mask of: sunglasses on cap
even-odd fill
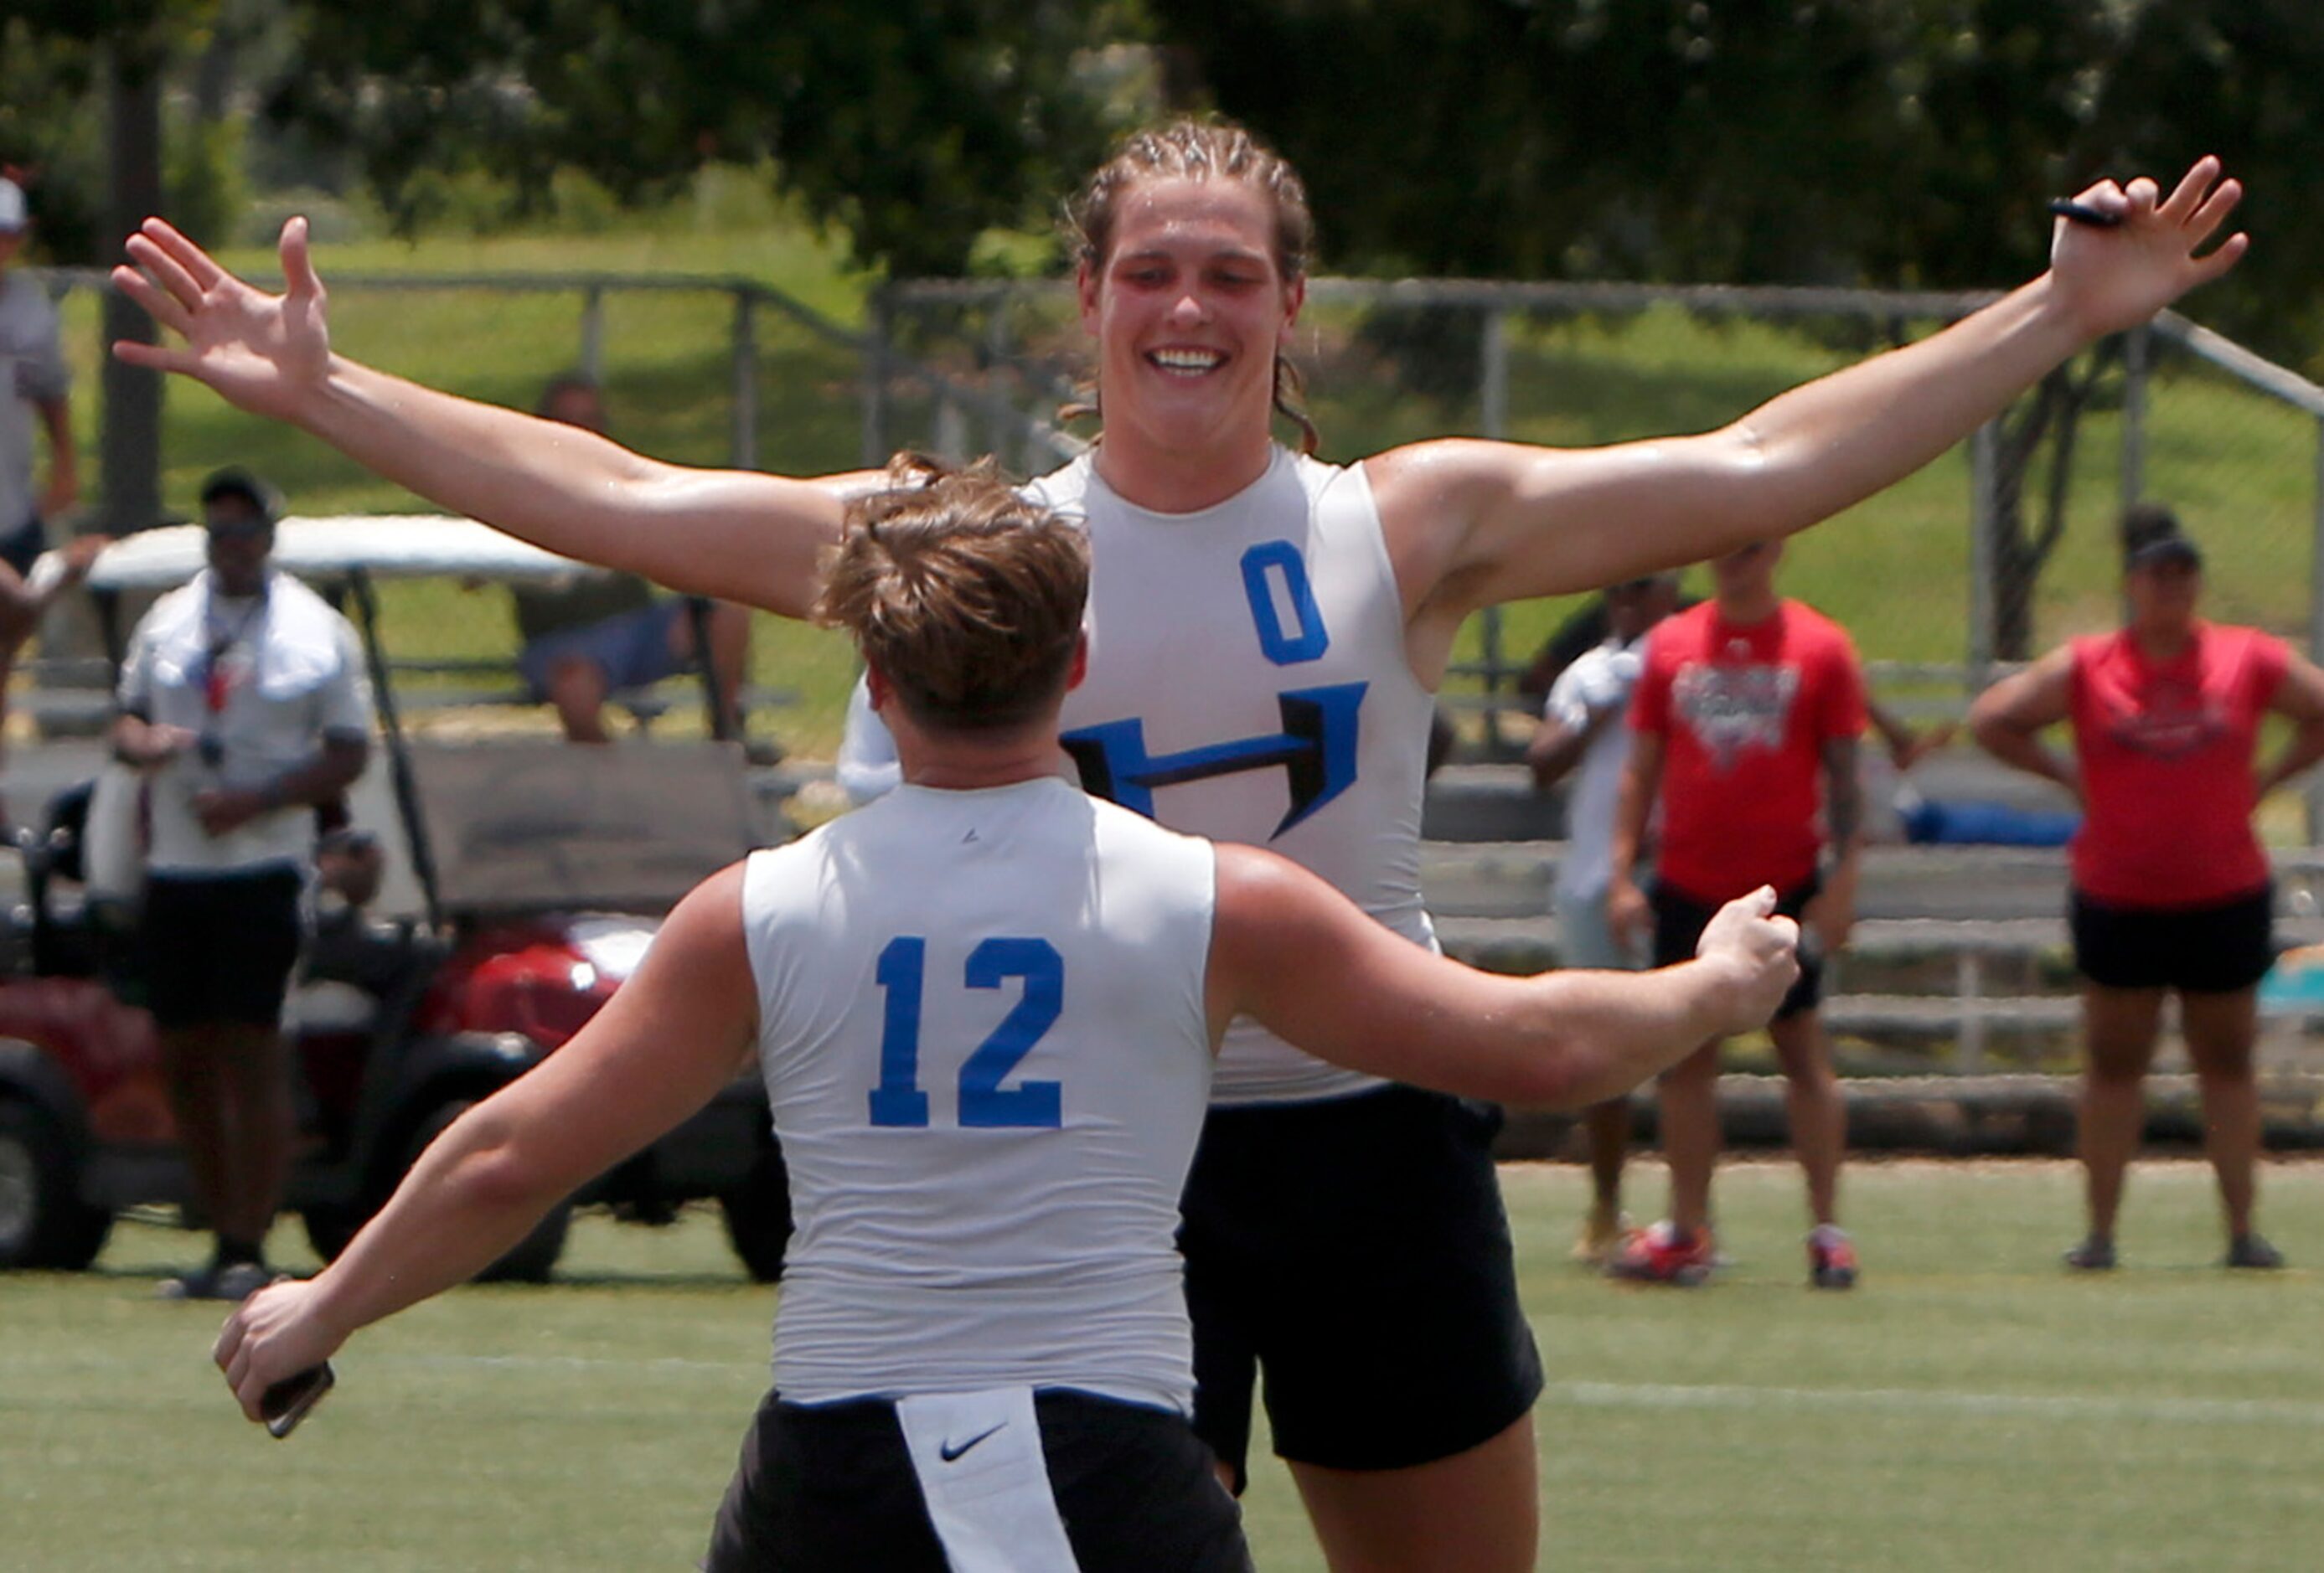
[[[272,532],[272,525],[262,517],[246,514],[211,515],[204,520],[204,527],[208,534],[214,538],[228,541],[244,541],[257,539]]]

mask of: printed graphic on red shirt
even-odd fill
[[[1732,773],[1746,752],[1775,753],[1784,747],[1794,705],[1801,688],[1801,672],[1796,667],[1759,665],[1688,665],[1673,680],[1672,704],[1677,716],[1704,750],[1712,768],[1721,774]]]
[[[1723,902],[1766,882],[1789,890],[1812,877],[1822,836],[1820,813],[1825,743],[1858,735],[1867,722],[1860,670],[1846,633],[1803,604],[1786,600],[1775,615],[1755,624],[1727,624],[1711,602],[1663,621],[1650,635],[1646,667],[1634,695],[1631,726],[1665,738],[1659,797],[1663,831],[1656,878],[1699,901]]]
[[[2121,693],[2096,695],[2104,708],[2103,726],[2110,738],[2120,746],[2154,758],[2177,758],[2192,754],[2227,736],[2231,723],[2219,695],[2207,692],[2200,681],[2175,676],[2155,678],[2144,693],[2135,695]]]
[[[2253,759],[2262,720],[2287,669],[2289,655],[2282,642],[2254,629],[2198,622],[2188,649],[2172,659],[2152,660],[2126,631],[2075,639],[2070,708],[2086,812],[2070,854],[2073,880],[2085,895],[2113,905],[2149,908],[2189,907],[2242,898],[2267,886],[2269,861],[2250,823],[2256,803]]]

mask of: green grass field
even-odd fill
[[[2135,1175],[2119,1274],[2076,1280],[2055,1265],[2077,1222],[2077,1175],[2065,1164],[1894,1163],[1857,1167],[1846,1182],[1868,1280],[1850,1296],[1803,1289],[1795,1170],[1758,1161],[1725,1170],[1719,1189],[1732,1273],[1702,1292],[1618,1288],[1565,1263],[1583,1181],[1563,1165],[1504,1170],[1529,1305],[1551,1377],[1536,1421],[1543,1453],[1544,1568],[1981,1570],[2278,1569],[2310,1565],[2324,1512],[2324,1350],[2317,1336],[2324,1246],[2324,1165],[2275,1165],[2264,1179],[2269,1231],[2302,1266],[2266,1279],[2220,1273],[2208,1173],[2191,1163],[2153,1163]],[[363,1336],[341,1359],[342,1387],[299,1437],[279,1445],[241,1421],[206,1358],[217,1308],[154,1302],[153,1281],[198,1242],[153,1227],[124,1227],[93,1274],[0,1279],[0,1564],[22,1573],[246,1568],[609,1569],[691,1567],[762,1383],[770,1292],[742,1281],[711,1217],[696,1211],[666,1232],[583,1219],[556,1286],[463,1290]],[[1246,1510],[1262,1569],[1321,1567],[1286,1476],[1271,1463],[1257,1471]],[[1633,1180],[1637,1204],[1658,1201],[1662,1178],[1647,1164]],[[276,1242],[297,1263],[295,1227]]]

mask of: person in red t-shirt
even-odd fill
[[[1607,914],[1618,934],[1641,935],[1651,923],[1655,965],[1691,955],[1709,918],[1727,898],[1768,885],[1778,894],[1779,910],[1802,921],[1801,978],[1769,1025],[1786,1081],[1788,1118],[1806,1180],[1812,1228],[1808,1244],[1811,1282],[1820,1287],[1851,1287],[1858,1260],[1836,1218],[1837,1181],[1845,1145],[1845,1111],[1818,1012],[1821,955],[1842,946],[1852,924],[1862,842],[1858,747],[1868,716],[1861,667],[1847,633],[1807,605],[1778,596],[1774,581],[1782,545],[1765,541],[1714,561],[1715,599],[1660,623],[1652,634],[1629,717],[1635,737],[1617,814]],[[1629,1237],[1608,1267],[1618,1278],[1683,1283],[1702,1283],[1715,1259],[1710,1220],[1711,1180],[1720,1142],[1715,1092],[1720,1042],[1714,1039],[1660,1079],[1657,1094],[1672,1189],[1670,1219]],[[1657,799],[1661,809],[1659,851],[1651,901],[1636,878],[1640,845]],[[1819,870],[1827,842],[1837,854],[1829,870]]]
[[[1978,742],[2002,761],[2061,784],[2081,800],[2086,818],[2070,848],[2070,925],[2082,992],[2088,1064],[2080,1108],[2080,1154],[2086,1172],[2089,1233],[2064,1258],[2075,1270],[2111,1270],[2124,1173],[2144,1128],[2144,1078],[2153,1055],[2165,992],[2180,994],[2182,1028],[2200,1086],[2209,1156],[2218,1176],[2229,1237],[2227,1266],[2279,1267],[2282,1256],[2251,1227],[2261,1119],[2253,1070],[2257,983],[2273,961],[2272,876],[2250,821],[2262,796],[2324,756],[2324,672],[2260,630],[2207,623],[2195,614],[2202,585],[2202,554],[2168,510],[2146,504],[2130,511],[2124,521],[2126,627],[2110,635],[2079,638],[1986,691],[1973,706],[1969,722]],[[2262,716],[2272,711],[2297,722],[2280,759],[2255,775],[2252,761]],[[2038,735],[2061,720],[2072,722],[2074,759],[2061,759]]]

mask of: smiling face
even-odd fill
[[[1139,471],[1157,465],[1234,477],[1231,490],[1248,483],[1266,464],[1277,354],[1292,329],[1304,296],[1304,279],[1285,277],[1275,254],[1276,216],[1268,195],[1241,179],[1159,176],[1141,179],[1121,194],[1106,253],[1084,266],[1079,278],[1082,320],[1097,343],[1106,437],[1100,455],[1118,489],[1117,464]]]

